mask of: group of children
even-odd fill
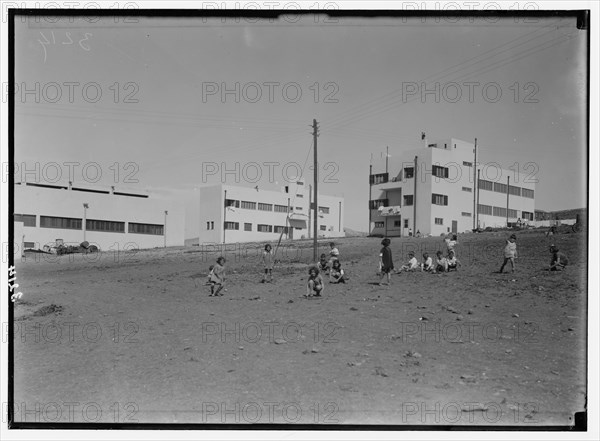
[[[435,260],[426,253],[423,254],[423,261],[420,265],[413,251],[408,253],[409,261],[397,269],[394,268],[391,249],[389,247],[391,243],[390,238],[384,238],[381,243],[384,247],[380,250],[379,259],[379,268],[378,273],[380,277],[379,285],[382,285],[382,280],[386,275],[388,286],[391,280],[391,274],[406,271],[412,272],[420,270],[424,272],[437,273],[448,272],[452,270],[458,270],[460,263],[457,258],[454,248],[458,243],[456,234],[451,237],[445,239],[447,250],[447,256],[443,255],[442,251],[437,251]]]
[[[448,255],[444,256],[442,251],[437,251],[435,260],[427,253],[423,253],[423,261],[419,264],[413,251],[408,253],[409,261],[398,269],[394,268],[392,253],[390,247],[391,241],[388,237],[381,241],[382,247],[379,254],[379,266],[378,273],[380,277],[379,285],[381,285],[385,275],[389,286],[391,279],[391,274],[406,271],[419,271],[433,273],[443,273],[458,269],[461,264],[456,255],[455,248],[458,243],[456,234],[445,240]],[[305,297],[321,297],[324,289],[324,280],[322,275],[328,275],[330,284],[346,283],[348,279],[343,270],[339,258],[340,254],[334,243],[330,242],[330,255],[321,254],[319,262],[308,270],[307,292]],[[215,265],[210,267],[206,284],[210,286],[210,296],[222,296],[225,284],[225,257],[219,257]],[[517,256],[517,236],[513,233],[506,241],[504,249],[504,260],[498,273],[503,273],[506,265],[510,263],[512,272],[515,272],[515,260]],[[275,261],[271,245],[266,244],[262,256],[264,272],[261,283],[272,283],[272,272]],[[568,258],[554,245],[550,245],[550,251],[552,255],[549,271],[563,271],[568,264]]]

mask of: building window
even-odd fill
[[[509,186],[509,194],[517,196],[521,196],[521,187],[513,186]]]
[[[164,226],[155,224],[145,224],[129,222],[128,225],[128,232],[131,233],[141,234],[160,235],[164,235]]]
[[[409,221],[410,220],[406,219],[404,221],[404,228],[409,228]]]
[[[115,232],[119,232],[124,233],[125,229],[125,222],[108,221],[87,219],[86,222],[86,230],[92,231]]]
[[[448,168],[440,166],[434,165],[432,167],[432,175],[437,177],[444,178],[448,178],[449,174]]]
[[[409,179],[414,177],[414,167],[406,167],[408,168],[404,168],[404,177],[405,179]]]
[[[481,179],[479,179],[478,184],[478,188],[481,189],[491,191],[493,191],[493,182]]]
[[[241,208],[244,209],[250,209],[255,210],[256,208],[256,202],[242,201],[241,202]]]
[[[225,222],[224,223],[224,229],[227,230],[239,230],[239,222],[233,222],[227,221]]]
[[[210,224],[210,223],[208,220],[206,223],[206,229],[209,230],[211,229]]]
[[[370,175],[370,184],[373,185],[384,183],[387,183],[389,178],[389,174],[387,173],[383,173],[379,174],[376,174]]]
[[[295,210],[297,211],[301,211],[304,209],[301,207],[295,207]]]
[[[463,166],[472,167],[472,163],[471,162],[463,161]]]
[[[274,228],[274,232],[277,233],[282,234],[280,233],[287,234],[288,234],[288,227],[282,226],[275,226]]]
[[[401,221],[399,220],[395,220],[394,223],[394,227],[400,228],[401,226]]]
[[[462,212],[461,215],[465,217],[470,217],[473,215],[469,212]]]
[[[258,210],[261,211],[273,211],[273,206],[272,204],[258,203]]]
[[[511,218],[517,218],[517,210],[511,209],[509,209],[508,212],[508,217]]]
[[[258,224],[257,227],[257,231],[262,232],[272,233],[273,229],[272,225]]]
[[[319,212],[321,212],[325,214],[329,214],[330,213],[330,209],[329,207],[319,206],[318,208]]]
[[[40,227],[45,228],[71,229],[82,230],[82,219],[76,218],[50,217],[52,216],[40,216]]]
[[[30,215],[14,214],[13,218],[15,222],[23,222],[25,227],[36,227],[36,215]]]
[[[448,204],[448,196],[444,195],[436,194],[432,194],[432,204],[447,206]]]
[[[534,190],[526,189],[527,188],[522,188],[522,197],[532,198],[533,200],[534,196]]]
[[[493,185],[493,191],[506,194],[507,192],[507,184],[505,184],[494,182]]]
[[[36,246],[34,242],[24,242],[23,245],[24,249],[35,249]]]
[[[412,206],[413,204],[413,195],[404,195],[404,206]]]
[[[462,191],[471,192],[472,192],[472,188],[468,187],[464,187],[463,185],[462,189]]]
[[[534,214],[530,212],[522,211],[522,219],[532,221],[534,220]]]
[[[488,215],[492,215],[493,209],[492,211],[492,206],[485,205],[481,204],[479,204],[478,207],[478,212],[479,214]]]
[[[296,197],[301,198],[305,197],[302,195],[304,194],[296,194]]]
[[[380,207],[384,207],[388,205],[388,199],[382,199],[378,200],[373,200],[369,201],[369,208],[372,209],[377,209]]]
[[[228,207],[232,207],[239,208],[240,206],[240,201],[238,200],[225,199],[225,206]]]
[[[275,212],[286,213],[288,212],[288,207],[283,205],[279,205],[275,204],[274,206],[274,210]],[[291,212],[291,209],[290,210]]]
[[[384,228],[384,222],[378,221],[379,222],[375,222],[375,228]]]
[[[252,223],[244,223],[244,231],[252,231]]]
[[[498,207],[494,206],[493,209],[493,215],[495,216],[502,217],[506,218],[507,214],[506,208],[502,207]]]
[[[211,230],[214,230],[214,221],[209,222],[211,223]]]
[[[443,218],[435,218],[435,224],[438,225],[443,225]]]
[[[326,231],[326,226],[324,225],[320,225],[320,230],[322,231]]]

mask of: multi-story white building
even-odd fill
[[[19,248],[43,249],[44,245],[53,246],[58,242],[75,245],[85,241],[98,246],[100,250],[138,249],[169,246],[184,246],[184,224],[185,218],[182,204],[173,201],[166,195],[159,196],[150,192],[127,191],[123,189],[92,187],[86,185],[23,183],[17,183],[14,187],[14,231],[15,253],[20,252]]]
[[[275,241],[280,238],[293,240],[314,237],[312,213],[312,193],[301,180],[282,188],[281,192],[221,184],[200,188],[200,224],[199,243],[229,243],[263,241]],[[318,237],[344,237],[343,198],[318,194]]]
[[[455,139],[446,139],[429,144],[425,138],[423,147],[405,152],[380,161],[375,170],[372,164],[370,172],[370,199],[369,203],[370,217],[370,233],[388,236],[407,236],[412,233],[439,235],[444,233],[469,231],[476,227],[503,227],[518,221],[533,222],[535,202],[534,198],[535,184],[530,176],[515,170],[502,169],[499,164],[476,164],[477,171],[474,167],[474,144]]]

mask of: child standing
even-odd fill
[[[221,290],[224,288],[225,282],[225,266],[226,259],[222,256],[218,258],[216,263],[213,267],[212,272],[210,276],[211,294],[208,296],[222,296]]]
[[[550,271],[561,271],[566,268],[568,263],[568,259],[566,255],[560,252],[558,248],[554,245],[550,245],[550,252],[552,253],[552,257],[550,265]]]
[[[382,285],[381,281],[386,274],[387,276],[387,282],[389,286],[391,279],[391,273],[394,268],[392,257],[392,252],[389,246],[391,244],[391,240],[388,238],[384,238],[381,243],[383,247],[380,251],[379,257],[380,275],[380,280],[379,285]]]
[[[262,259],[264,267],[264,272],[263,277],[261,283],[272,282],[273,257],[272,248],[270,244],[266,244],[262,255]]]
[[[444,240],[446,244],[447,248],[447,253],[449,256],[450,251],[454,251],[456,245],[458,244],[457,239],[457,235],[455,234],[453,234],[451,238],[445,238]]]
[[[429,253],[424,253],[423,256],[423,262],[421,265],[421,271],[424,271],[429,272],[433,270],[433,262],[432,258],[427,254]]]
[[[324,283],[322,277],[319,273],[319,269],[315,266],[309,267],[309,278],[307,284],[307,292],[306,297],[320,297],[323,291],[324,287]]]
[[[333,265],[330,273],[329,278],[330,283],[346,283],[347,278],[346,277],[342,268],[339,260],[334,260]]]
[[[339,260],[339,253],[340,255],[338,248],[336,248],[335,243],[331,242],[329,243],[330,247],[330,251],[329,256],[330,256],[329,263],[329,268],[332,268],[334,260]]]
[[[504,261],[499,271],[501,273],[503,272],[504,268],[508,262],[510,262],[512,271],[514,274],[515,270],[515,258],[517,258],[517,246],[516,241],[517,239],[515,234],[512,234],[506,242],[504,250]]]
[[[449,267],[448,260],[443,255],[442,251],[438,251],[436,254],[436,263],[435,272],[438,273],[442,272],[441,273],[449,271]]]

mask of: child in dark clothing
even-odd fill
[[[334,260],[333,265],[330,273],[329,278],[330,283],[346,283],[347,279],[344,273],[344,271],[341,267],[341,264],[339,260]]]
[[[384,275],[387,275],[387,284],[389,285],[391,282],[391,274],[394,268],[392,256],[392,252],[389,246],[391,242],[389,238],[384,238],[381,243],[383,247],[380,251],[379,257],[380,259],[379,266],[380,264],[380,280],[379,285],[382,286],[381,280],[383,280]]]
[[[560,252],[558,248],[554,245],[550,245],[550,252],[552,253],[552,257],[550,265],[550,271],[561,271],[565,269],[568,263],[568,259],[566,255]]]
[[[329,262],[327,258],[326,254],[321,254],[320,259],[320,260],[317,264],[317,268],[318,268],[320,272],[322,272],[327,275],[329,272]]]

